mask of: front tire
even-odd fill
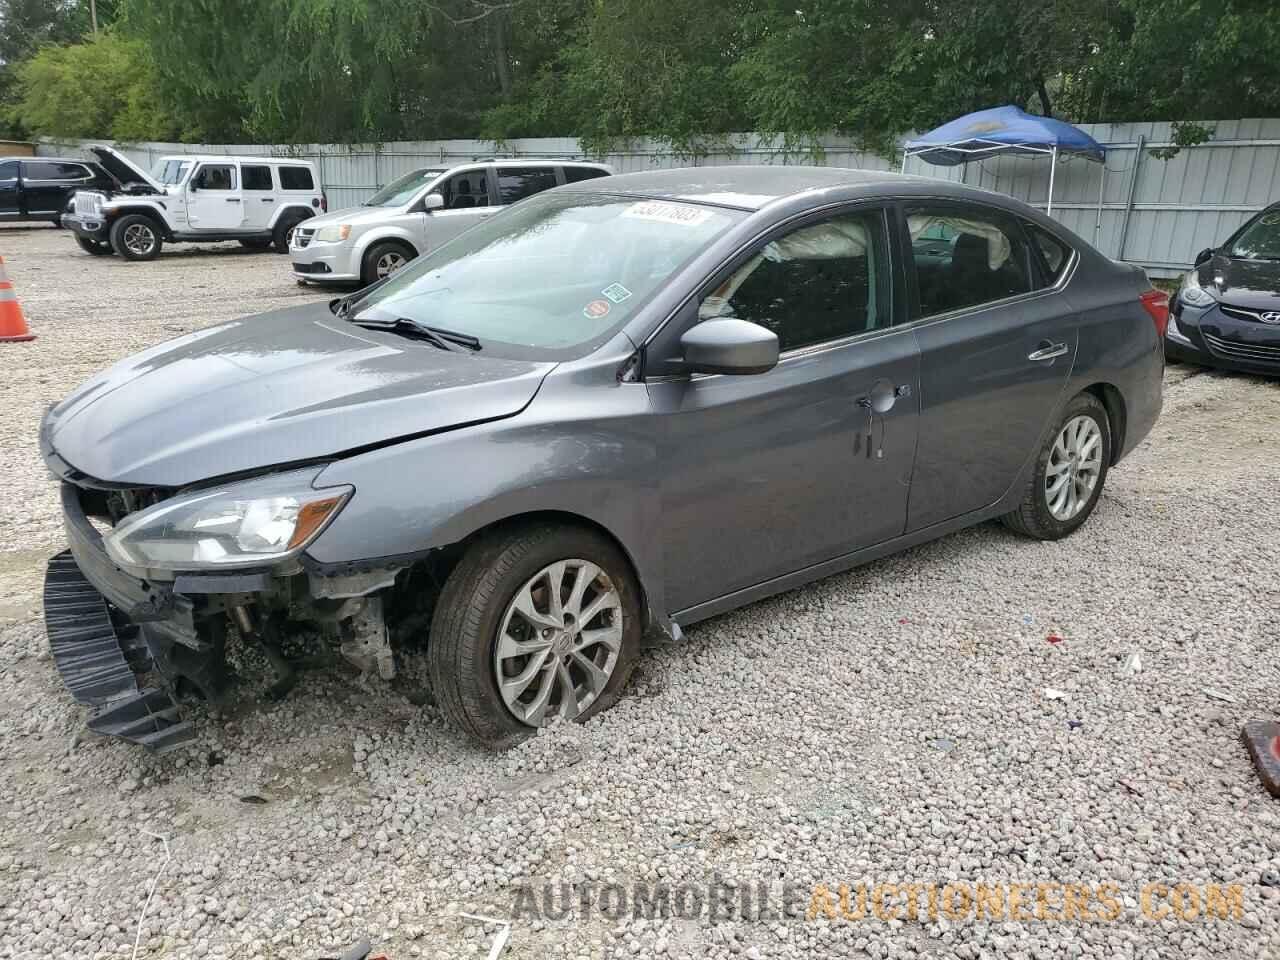
[[[110,242],[106,241],[97,240],[77,235],[76,240],[81,249],[87,253],[94,256],[108,256],[112,254],[113,250]]]
[[[159,229],[156,224],[150,217],[139,214],[129,214],[121,217],[113,223],[110,232],[111,247],[124,259],[134,261],[147,261],[156,259],[160,254],[163,244]]]
[[[362,262],[361,277],[363,286],[367,286],[381,280],[400,269],[416,256],[416,252],[403,243],[396,241],[382,241],[373,244],[365,254]]]
[[[629,564],[613,543],[590,530],[540,522],[500,532],[478,541],[463,557],[447,581],[437,603],[428,644],[428,664],[433,692],[446,717],[463,732],[492,750],[513,746],[556,717],[583,721],[614,705],[634,666],[641,635],[639,595]]]
[[[1112,457],[1112,440],[1108,415],[1102,402],[1093,394],[1081,393],[1070,401],[1040,452],[1022,502],[1017,509],[1001,518],[1006,526],[1024,535],[1043,540],[1058,540],[1071,534],[1087,520],[1095,508],[1102,491]]]

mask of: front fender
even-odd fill
[[[307,551],[310,562],[328,567],[361,566],[374,559],[405,559],[456,543],[496,523],[529,514],[555,512],[581,518],[606,530],[631,558],[652,615],[666,620],[659,539],[659,438],[654,435],[647,390],[642,384],[596,383],[590,386],[551,382],[554,372],[527,409],[514,417],[402,442],[331,464],[316,480],[316,485],[349,484],[356,489],[351,501]]]

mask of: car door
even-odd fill
[[[678,355],[678,336],[694,322],[731,315],[764,325],[779,335],[781,358],[775,369],[753,376],[662,376],[661,366],[647,379],[653,405],[666,422],[661,496],[668,605],[673,613],[902,534],[916,440],[916,393],[919,359],[912,330],[893,323],[895,302],[905,290],[892,274],[885,209],[864,207],[795,224],[762,240],[709,282],[694,303],[651,346],[666,356]]]
[[[992,505],[1008,491],[1025,462],[1035,453],[1040,436],[1063,391],[1075,357],[1077,326],[1066,297],[1048,285],[1018,220],[991,206],[930,201],[903,205],[902,240],[912,252],[908,265],[912,283],[914,327],[921,353],[919,441],[908,512],[908,530],[916,530]],[[939,250],[939,238],[945,238],[947,250]]]
[[[441,193],[445,202],[444,207],[425,214],[426,249],[434,249],[496,212],[491,167],[466,168],[450,176],[435,192]]]
[[[0,161],[0,220],[11,220],[18,219],[22,214],[20,194],[19,162],[15,160]]]
[[[62,161],[24,160],[22,164],[22,189],[25,212],[29,217],[54,217],[61,214],[68,192],[88,181],[88,170],[81,165]]]
[[[240,186],[237,163],[223,161],[201,162],[191,176],[186,187],[188,220],[192,229],[201,232],[234,231],[243,230],[245,221],[244,200]]]
[[[244,207],[244,219],[243,224],[245,229],[265,232],[271,224],[276,205],[276,192],[272,174],[272,167],[268,164],[241,163],[240,169],[242,196]]]

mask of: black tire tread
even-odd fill
[[[111,248],[122,258],[133,262],[150,261],[159,258],[164,242],[163,231],[154,219],[146,214],[128,213],[118,218],[112,223],[109,234]],[[155,233],[156,245],[154,249],[149,255],[140,257],[129,254],[119,240],[126,225],[134,221],[146,222]]]
[[[377,282],[378,278],[375,273],[376,262],[382,253],[391,250],[396,250],[406,255],[407,260],[411,260],[417,257],[417,253],[407,242],[391,239],[377,241],[366,251],[361,264],[361,282],[364,287]]]
[[[509,586],[512,573],[531,553],[549,543],[586,537],[591,551],[606,558],[611,578],[629,574],[629,566],[611,542],[586,529],[543,522],[537,522],[500,531],[477,542],[463,557],[449,577],[438,600],[428,643],[428,668],[433,695],[447,719],[466,735],[493,750],[507,749],[535,733],[504,712],[495,714],[492,704],[482,701],[480,693],[491,680],[486,656],[478,662],[464,655],[465,648],[483,633],[485,616],[500,600],[498,593]],[[637,643],[628,644],[625,640],[609,687],[578,720],[585,720],[612,705],[634,668]],[[636,587],[630,582],[618,585],[624,600],[636,597]],[[638,618],[638,608],[623,612]],[[633,629],[638,640],[638,624]]]
[[[1111,454],[1111,425],[1105,406],[1094,394],[1083,392],[1070,400],[1038,454],[1036,465],[1028,482],[1021,502],[1016,509],[1000,517],[1001,523],[1011,530],[1028,537],[1043,540],[1056,540],[1067,536],[1084,523],[1092,513],[1101,494],[1108,473]],[[1047,512],[1041,492],[1042,474],[1059,431],[1068,420],[1083,413],[1093,414],[1104,431],[1105,446],[1101,473],[1091,503],[1073,519],[1064,523],[1054,520]]]

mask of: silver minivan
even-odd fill
[[[604,164],[558,160],[486,160],[449,167],[426,167],[415,170],[386,185],[362,205],[311,219],[293,235],[290,251],[294,277],[300,282],[357,282],[367,285],[385,277],[419,255],[439,246],[508,205],[552,187],[612,175],[612,170]]]

